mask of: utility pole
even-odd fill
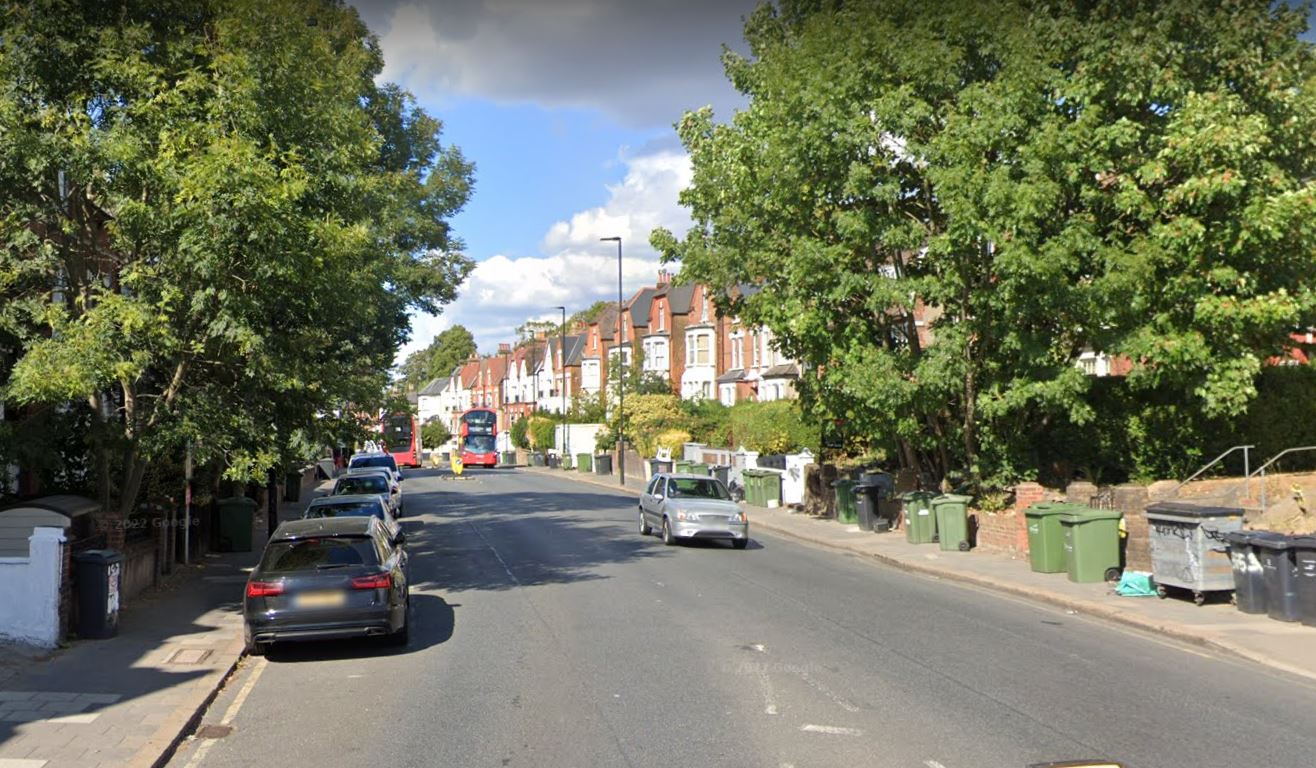
[[[600,238],[606,242],[616,241],[617,247],[618,268],[617,321],[618,375],[618,424],[617,447],[619,474],[619,484],[625,486],[625,444],[624,433],[625,425],[624,402],[624,385],[625,369],[624,350],[622,346],[623,314],[623,280],[622,239],[618,237]]]
[[[566,392],[566,351],[565,347],[566,313],[566,306],[557,306],[561,313],[559,356],[560,363],[554,373],[561,376],[560,392],[561,404],[563,454],[562,461],[564,465],[570,455],[569,442],[569,426],[567,421]]]

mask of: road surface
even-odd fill
[[[405,484],[415,623],[407,649],[349,641],[275,649],[268,659],[246,662],[206,714],[203,736],[182,746],[170,765],[239,768],[252,765],[327,766],[688,766],[1017,768],[1041,761],[1102,757],[1143,768],[1222,766],[1309,766],[1316,764],[1316,686],[1250,664],[1039,605],[902,571],[752,530],[754,541],[744,552],[720,544],[671,547],[637,533],[635,496],[524,470],[469,471],[463,480],[428,469],[411,473]]]

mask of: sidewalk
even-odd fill
[[[0,652],[10,663],[0,663],[0,768],[63,768],[117,765],[147,768],[161,764],[196,716],[201,713],[242,656],[241,591],[248,572],[259,558],[267,534],[263,513],[258,512],[252,553],[208,554],[190,566],[179,566],[163,585],[132,601],[121,615],[119,635],[108,640],[80,640],[47,659],[17,657],[18,651]],[[280,504],[279,519],[299,517],[306,500]]]
[[[942,552],[936,546],[908,544],[901,532],[879,535],[862,531],[858,527],[810,517],[781,508],[773,509],[746,506],[752,529],[765,530],[821,546],[869,557],[909,571],[970,584],[1053,605],[1221,651],[1289,673],[1316,679],[1316,629],[1241,613],[1227,603],[1211,603],[1198,608],[1190,600],[1120,597],[1106,584],[1073,584],[1062,574],[1032,573],[1026,559],[1002,554]],[[616,479],[536,468],[528,470],[623,491]],[[624,490],[638,494],[643,488],[643,479],[628,480]]]

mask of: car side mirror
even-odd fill
[[[655,493],[654,496],[655,500],[661,501],[665,498],[663,494],[661,493]]]
[[[394,536],[393,541],[394,546],[400,546],[406,543],[406,534],[400,531]]]

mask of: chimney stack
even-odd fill
[[[498,348],[499,354],[507,355],[511,353],[511,343],[500,343]]]
[[[667,269],[663,269],[658,272],[657,281],[657,286],[662,287],[669,285],[671,277],[670,273]]]

